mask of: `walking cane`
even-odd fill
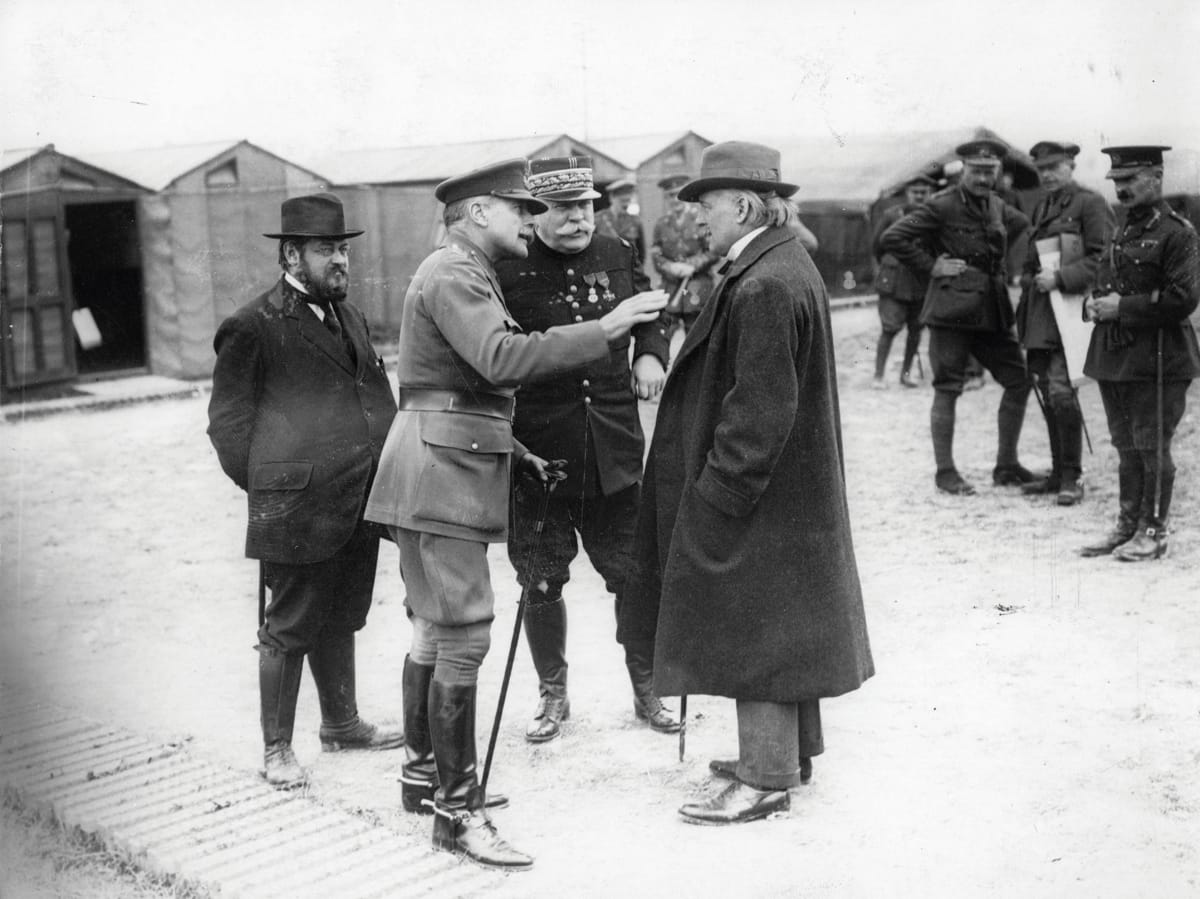
[[[1163,329],[1159,327],[1157,336],[1156,393],[1156,468],[1154,510],[1155,519],[1161,532],[1164,524],[1161,520],[1162,473],[1164,447],[1163,422],[1164,418],[1163,377]],[[1152,299],[1157,300],[1157,291]]]
[[[493,725],[488,745],[480,786],[485,796],[503,711],[520,636],[523,617],[531,584],[534,565],[541,543],[551,494],[557,485],[557,477],[552,475],[552,479],[542,484],[543,496],[534,529],[535,537],[527,557],[524,583],[515,616],[514,626]]]
[[[679,751],[679,761],[683,763],[685,755],[686,732],[687,726],[687,707],[688,695],[686,693],[681,694],[680,709]]]

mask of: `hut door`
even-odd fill
[[[76,373],[74,338],[70,314],[71,302],[60,204],[56,193],[27,195],[3,207],[3,277],[0,283],[3,295],[2,333],[12,336],[5,353],[5,381],[10,389],[72,378]]]

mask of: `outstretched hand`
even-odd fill
[[[599,319],[607,340],[613,341],[627,334],[635,325],[655,320],[668,302],[668,294],[662,290],[652,290],[636,294],[624,300],[611,311]]]

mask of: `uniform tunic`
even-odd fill
[[[655,224],[651,249],[651,257],[655,268],[663,278],[663,288],[673,297],[682,280],[669,273],[669,262],[682,262],[692,265],[696,270],[689,282],[686,294],[681,297],[677,308],[668,308],[669,313],[686,318],[694,318],[699,312],[712,289],[712,280],[709,270],[718,258],[709,253],[698,223],[698,214],[694,208],[686,206],[680,210],[666,212]]]

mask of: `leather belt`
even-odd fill
[[[398,405],[399,411],[416,411],[447,412],[476,415],[512,421],[514,406],[514,397],[484,392],[448,389],[399,387]]]

